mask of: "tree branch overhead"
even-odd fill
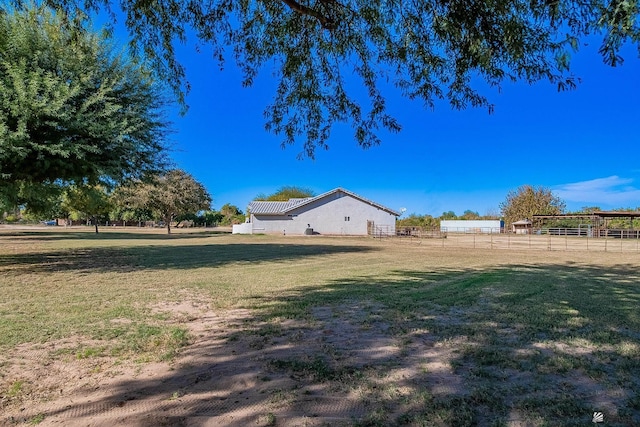
[[[408,98],[421,100],[429,109],[448,105],[454,109],[480,107],[492,112],[491,91],[500,88],[504,81],[547,82],[562,90],[575,88],[580,79],[572,73],[570,60],[587,37],[599,36],[602,40],[599,50],[605,64],[614,66],[622,62],[621,49],[627,44],[640,45],[640,0],[552,0],[436,0],[414,1],[380,0],[211,0],[206,2],[169,0],[140,1],[120,0],[135,51],[144,54],[156,71],[174,90],[181,101],[189,88],[185,68],[176,60],[172,42],[183,41],[192,30],[222,63],[226,56],[231,56],[244,74],[243,83],[248,87],[266,67],[279,79],[272,101],[265,109],[266,129],[282,137],[283,146],[301,144],[303,156],[312,157],[317,149],[326,149],[335,123],[348,123],[353,130],[353,138],[363,149],[380,144],[380,130],[398,132],[401,124],[387,112],[385,93],[389,82]],[[91,13],[111,9],[110,0],[47,0],[47,4],[70,13],[78,9]],[[11,0],[16,5],[24,0]]]
[[[332,30],[337,27],[337,23],[331,18],[324,15],[320,12],[314,9],[299,3],[294,0],[280,0],[285,4],[291,9],[296,12],[302,15],[310,16],[317,19],[320,23],[323,28],[328,30]],[[334,2],[325,0],[321,3],[336,3]]]

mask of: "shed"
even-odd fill
[[[512,223],[512,229],[513,233],[518,234],[531,234],[533,229],[532,225],[532,221],[527,219],[522,220],[518,221]]]

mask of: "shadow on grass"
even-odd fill
[[[325,425],[448,425],[452,426],[547,425],[589,425],[594,411],[602,411],[607,425],[640,425],[640,313],[640,273],[636,264],[603,268],[575,264],[571,265],[515,265],[486,270],[396,271],[384,277],[369,276],[337,280],[323,285],[302,288],[285,297],[258,296],[259,309],[251,317],[230,319],[183,351],[189,362],[160,380],[130,379],[121,382],[114,393],[93,405],[67,407],[45,413],[46,417],[62,416],[76,421],[99,414],[121,414],[118,408],[128,408],[128,415],[121,415],[120,421],[141,425],[168,423],[175,425],[245,425]],[[163,403],[152,408],[147,404],[150,398]]]
[[[328,245],[318,244],[225,243],[221,244],[179,245],[168,246],[159,244],[129,247],[92,247],[59,251],[0,255],[0,271],[4,274],[44,273],[77,271],[104,272],[125,272],[145,270],[188,269],[203,267],[215,267],[235,263],[252,263],[287,260],[324,255],[373,251],[377,248],[362,246],[332,244]]]
[[[47,230],[39,231],[16,231],[12,230],[0,234],[0,240],[6,240],[27,242],[44,241],[81,240],[95,241],[116,240],[176,240],[200,238],[212,236],[230,235],[228,231],[211,230],[180,232],[166,233],[166,229],[158,228],[149,230],[147,229],[133,229],[135,231],[113,231],[108,227],[104,227],[97,235],[92,227],[82,231],[51,231]]]

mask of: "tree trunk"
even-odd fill
[[[173,215],[166,215],[164,219],[166,223],[167,229],[167,233],[170,234],[171,234],[171,221],[173,217]]]
[[[95,224],[95,233],[97,234],[99,233],[98,228],[98,218],[96,217],[94,218]]]

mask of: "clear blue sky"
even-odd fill
[[[263,110],[275,93],[270,69],[265,69],[252,88],[242,88],[240,75],[231,59],[222,72],[204,48],[199,55],[192,40],[180,48],[180,60],[185,65],[192,90],[187,99],[190,109],[185,117],[172,114],[175,132],[173,157],[178,167],[185,169],[206,186],[214,200],[214,209],[230,202],[243,210],[257,193],[272,193],[285,184],[306,187],[319,193],[342,187],[397,210],[405,208],[407,213],[438,215],[452,209],[458,216],[468,209],[484,214],[497,212],[508,191],[525,184],[548,187],[566,201],[569,210],[596,205],[604,209],[640,206],[640,62],[635,48],[624,49],[625,63],[617,68],[606,67],[597,53],[596,42],[573,55],[572,70],[583,80],[576,90],[560,93],[548,82],[533,85],[505,83],[501,92],[489,89],[485,92],[496,106],[493,115],[482,109],[453,110],[444,102],[437,105],[435,111],[425,109],[421,103],[403,99],[393,87],[386,92],[390,110],[404,127],[399,134],[382,133],[382,145],[366,150],[358,147],[347,124],[333,129],[329,151],[317,152],[315,160],[297,160],[301,145],[280,149],[280,139],[264,130]]]

